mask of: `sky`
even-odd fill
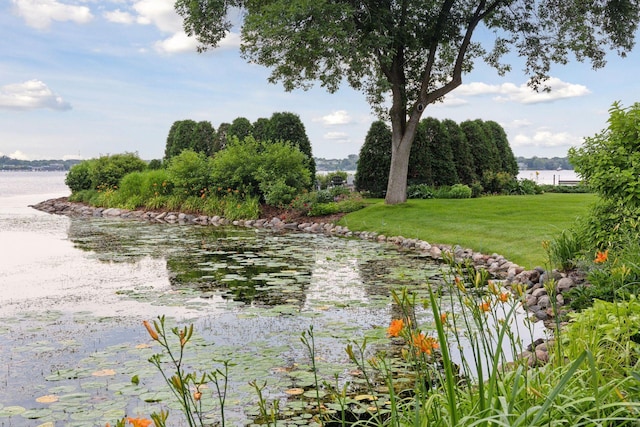
[[[306,91],[285,92],[281,85],[268,83],[269,69],[248,63],[239,54],[240,36],[233,31],[218,48],[203,54],[196,52],[197,43],[183,32],[181,19],[173,9],[174,0],[0,0],[0,154],[24,160],[86,158],[125,152],[136,152],[145,160],[163,157],[168,130],[176,120],[210,121],[215,128],[238,117],[246,117],[251,121],[283,111],[297,113],[306,127],[314,157],[343,158],[359,152],[371,123],[376,119],[364,95],[345,85],[332,95],[318,86]],[[605,68],[594,71],[588,63],[573,62],[551,68],[550,93],[536,93],[527,87],[521,58],[512,58],[513,70],[502,78],[492,69],[481,64],[463,78],[463,85],[450,94],[443,103],[428,106],[424,115],[458,122],[477,119],[497,121],[506,130],[512,150],[517,157],[565,157],[568,149],[606,128],[609,108],[617,100],[627,107],[640,100],[640,50],[640,46],[623,59],[612,53]]]

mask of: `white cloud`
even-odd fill
[[[547,130],[538,130],[533,135],[517,134],[511,141],[512,146],[521,147],[551,148],[577,146],[581,144],[582,139],[574,136],[566,132],[554,133]]]
[[[20,83],[7,85],[0,87],[0,109],[15,110],[31,110],[45,108],[62,111],[71,109],[71,105],[56,94],[41,81],[35,79]]]
[[[435,103],[431,106],[438,107],[436,106],[451,107],[457,107],[462,106],[468,104],[468,101],[458,97],[454,94],[450,94],[446,96],[445,96],[444,100],[440,103]]]
[[[330,126],[350,124],[353,120],[349,114],[346,110],[338,110],[326,115],[312,120],[316,122],[321,122],[325,126]]]
[[[27,25],[34,28],[43,30],[50,26],[52,21],[71,21],[80,24],[87,23],[93,19],[90,9],[85,6],[66,4],[53,0],[12,0],[15,8],[16,14],[24,19]]]
[[[551,78],[543,84],[551,88],[550,92],[539,91],[538,93],[524,83],[518,86],[512,83],[506,83],[499,85],[490,85],[480,82],[476,82],[461,85],[456,91],[456,95],[477,96],[491,94],[497,95],[494,100],[500,102],[514,102],[524,104],[530,104],[547,102],[551,102],[560,99],[579,97],[584,96],[590,93],[589,89],[584,85],[567,83],[557,78]]]
[[[20,160],[30,160],[28,156],[24,153],[19,150],[17,150],[10,154],[8,154],[8,157],[13,159]]]
[[[325,139],[340,143],[347,143],[351,142],[351,141],[348,134],[344,132],[329,132],[323,135],[324,139]]]
[[[515,129],[528,127],[532,125],[531,121],[527,119],[515,119],[505,125],[505,127]]]
[[[174,0],[141,0],[134,3],[133,8],[139,15],[136,19],[139,24],[152,24],[165,33],[177,33],[182,32],[182,19],[177,13],[174,8]]]
[[[175,33],[170,37],[166,39],[156,42],[154,48],[155,46],[156,51],[166,53],[195,52],[197,45],[197,41],[193,38],[188,37],[185,33],[181,33]]]
[[[130,13],[116,9],[115,11],[105,12],[104,15],[105,19],[110,22],[122,24],[131,24],[135,21],[134,17]]]

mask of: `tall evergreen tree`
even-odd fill
[[[196,129],[197,123],[192,120],[182,120],[180,121],[174,122],[169,132],[167,139],[165,151],[165,160],[168,160],[182,152],[183,150],[192,148],[193,143],[196,136]]]
[[[431,164],[431,153],[425,126],[422,124],[417,128],[415,139],[412,145],[409,160],[407,183],[411,185],[416,184],[421,184],[434,185],[434,181]]]
[[[391,129],[382,121],[375,121],[372,124],[366,136],[364,144],[361,148],[355,178],[355,183],[357,191],[369,191],[373,197],[384,197],[387,187],[388,175],[391,159]]]
[[[196,152],[205,154],[207,156],[212,156],[215,152],[215,140],[216,132],[210,121],[201,121],[196,124],[194,131],[194,140],[193,138],[191,149]]]
[[[446,119],[441,122],[445,129],[445,133],[452,151],[454,163],[456,168],[456,173],[461,184],[471,185],[479,178],[476,176],[473,157],[470,146],[465,135],[460,126],[454,121],[450,119]]]
[[[313,157],[311,144],[306,132],[305,126],[298,115],[290,112],[277,112],[272,114],[269,123],[268,139],[272,141],[284,141],[292,143],[295,146],[304,154],[308,157],[307,165],[312,177],[315,178],[316,170],[315,161]]]
[[[429,152],[429,158],[431,165],[431,171],[433,179],[434,186],[453,185],[458,183],[458,178],[451,148],[449,141],[446,136],[446,130],[439,120],[431,117],[421,120],[420,125],[424,127],[424,131]]]
[[[494,172],[494,168],[496,163],[492,146],[496,146],[490,140],[482,121],[478,119],[473,121],[468,120],[461,123],[460,126],[465,135],[470,147],[474,162],[475,172],[476,176],[480,179],[484,176],[486,172]]]
[[[517,162],[509,144],[509,142],[505,131],[496,121],[487,121],[483,123],[487,131],[487,132],[496,146],[499,166],[499,171],[506,172],[514,176],[518,175],[518,167]]]

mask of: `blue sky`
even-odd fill
[[[267,83],[269,70],[246,62],[239,57],[239,36],[231,34],[217,50],[203,54],[195,53],[195,42],[184,35],[180,19],[173,10],[173,0],[0,0],[0,154],[22,159],[83,158],[136,150],[143,159],[162,158],[167,134],[174,120],[209,120],[215,127],[241,116],[253,121],[281,110],[297,113],[304,123],[316,157],[339,158],[358,153],[374,117],[364,95],[345,86],[335,94],[329,94],[319,87],[306,91],[285,92],[281,86]],[[527,88],[521,60],[513,60],[513,72],[501,78],[493,70],[481,65],[463,78],[464,85],[448,96],[444,103],[427,107],[425,115],[459,122],[469,119],[493,120],[505,127],[515,156],[564,157],[569,147],[580,145],[584,137],[592,136],[606,127],[607,111],[615,100],[627,106],[640,100],[640,81],[637,77],[640,63],[640,48],[625,58],[610,54],[606,68],[594,72],[588,64],[576,63],[552,68],[551,93],[537,94]]]

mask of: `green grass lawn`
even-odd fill
[[[374,231],[387,236],[402,236],[408,238],[417,238],[433,244],[456,244],[486,254],[497,253],[526,268],[545,266],[547,259],[541,242],[555,238],[563,230],[572,226],[577,218],[585,215],[596,198],[594,194],[565,194],[549,193],[535,196],[495,196],[470,199],[446,199],[412,200],[400,205],[388,206],[381,200],[376,200],[372,205],[343,217],[339,224],[347,227],[353,231]]]

